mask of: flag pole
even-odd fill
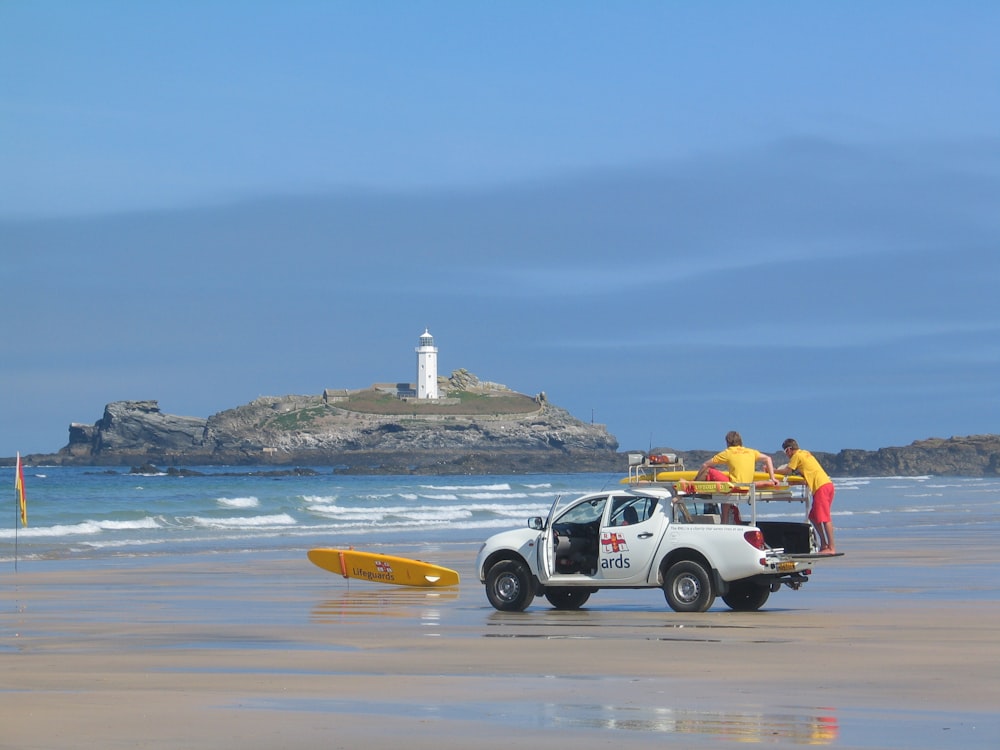
[[[18,567],[18,541],[19,533],[18,524],[20,512],[20,486],[19,482],[20,470],[20,455],[17,451],[15,470],[15,501],[14,505],[15,513],[15,521],[14,526],[15,534],[14,557],[14,572],[17,573]]]
[[[16,574],[18,566],[18,556],[19,524],[27,526],[26,505],[23,472],[23,466],[21,462],[20,454],[18,450],[16,459],[15,476],[15,536],[14,559],[14,569]]]

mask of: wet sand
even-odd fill
[[[1000,722],[995,715],[1000,639],[995,552],[984,545],[962,550],[961,559],[871,541],[826,564],[801,591],[781,590],[757,613],[730,613],[720,601],[705,614],[674,614],[657,590],[597,593],[580,612],[555,611],[539,598],[525,614],[504,614],[491,609],[472,570],[474,545],[429,552],[416,547],[393,550],[458,569],[463,581],[457,589],[427,590],[348,581],[310,565],[303,550],[281,553],[30,563],[0,572],[0,748],[310,748],[505,748],[556,743],[577,749],[616,747],[732,747],[734,742],[862,748],[991,748],[1000,744]]]

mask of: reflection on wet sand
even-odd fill
[[[313,699],[272,699],[241,702],[241,709],[280,711],[301,711],[342,714],[367,714],[420,717],[425,719],[497,722],[502,725],[530,726],[540,729],[576,730],[580,729],[705,736],[717,739],[755,743],[762,742],[798,745],[827,745],[838,739],[839,725],[833,709],[823,708],[810,712],[773,714],[750,712],[733,712],[655,707],[651,706],[517,702],[507,701],[502,704],[474,702],[436,703],[406,703],[402,702],[325,700]]]
[[[311,621],[330,624],[341,623],[357,624],[358,618],[403,618],[423,622],[441,620],[441,605],[457,600],[459,595],[457,589],[398,588],[389,590],[348,590],[334,598],[328,599],[316,605],[311,612]]]
[[[779,740],[796,744],[819,745],[828,744],[838,737],[839,731],[837,720],[832,709],[823,708],[823,715],[809,713],[797,714],[774,714],[708,711],[654,707],[594,705],[589,704],[569,705],[547,704],[545,708],[549,725],[555,727],[606,729],[704,735],[747,742],[772,741]]]

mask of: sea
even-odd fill
[[[39,560],[82,560],[220,552],[297,552],[317,546],[387,549],[405,544],[464,545],[480,542],[500,530],[524,526],[530,516],[545,516],[555,500],[565,501],[585,493],[618,486],[623,474],[547,474],[463,476],[346,476],[325,467],[311,467],[314,473],[274,475],[274,467],[200,467],[198,476],[162,473],[134,474],[127,468],[34,466],[24,468],[28,526],[20,524],[13,488],[13,470],[6,470],[10,498],[8,523],[0,523],[0,563]],[[848,549],[852,540],[889,539],[904,548],[911,541],[933,536],[952,547],[975,537],[985,541],[1000,538],[1000,478],[918,477],[834,478],[836,489],[833,514],[839,548]],[[758,519],[804,514],[804,503],[774,503],[759,506]]]

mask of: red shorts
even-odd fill
[[[707,471],[705,481],[718,482],[726,482],[730,481],[729,475],[719,470],[710,467]]]
[[[831,508],[835,492],[834,484],[830,482],[823,485],[814,492],[812,506],[809,513],[809,519],[815,523],[825,523],[831,521]]]

